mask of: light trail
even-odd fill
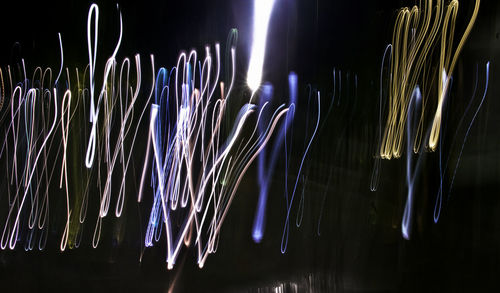
[[[449,85],[457,60],[475,22],[480,4],[480,0],[476,0],[472,15],[458,45],[454,49],[453,44],[458,11],[458,0],[451,0],[447,6],[443,0],[424,0],[421,8],[415,5],[411,8],[404,7],[398,12],[393,33],[391,61],[390,65],[389,104],[387,118],[380,150],[380,156],[384,159],[399,158],[402,154],[407,111],[412,92],[416,85],[435,85],[436,93],[434,88],[430,88],[431,94],[423,96],[421,116],[418,123],[418,129],[414,139],[413,152],[418,153],[423,140],[427,140],[427,147],[431,152],[436,149],[440,131],[441,117],[444,98],[447,94]],[[433,111],[432,126],[428,139],[423,137],[426,120],[429,111]],[[436,99],[435,103],[428,101],[428,96]],[[435,109],[431,109],[429,105],[436,104]],[[443,72],[447,73],[447,78],[443,79]],[[438,78],[433,79],[433,73],[437,74]],[[433,56],[435,55],[439,56],[437,62]],[[433,54],[435,49],[440,54]]]
[[[292,72],[289,75],[289,109],[285,120],[276,136],[274,143],[272,145],[269,162],[266,162],[266,155],[267,146],[260,154],[258,160],[258,174],[260,190],[258,202],[252,230],[252,237],[255,242],[259,243],[264,235],[266,214],[267,199],[271,181],[278,158],[278,156],[282,150],[282,146],[288,129],[293,121],[294,116],[295,104],[297,103],[298,79],[296,74]],[[266,103],[270,101],[272,97],[272,86],[268,85],[265,85],[262,90],[260,103],[261,107]],[[259,132],[264,131],[263,126],[263,122],[259,126]]]
[[[88,63],[82,72],[68,68],[64,59],[62,37],[58,34],[61,62],[56,78],[52,80],[53,69],[27,66],[23,59],[14,67],[0,68],[0,106],[3,135],[0,156],[5,169],[5,215],[1,215],[3,227],[0,249],[13,249],[22,245],[26,251],[45,249],[50,237],[57,233],[60,251],[86,245],[98,248],[100,241],[106,241],[109,222],[115,221],[112,238],[113,245],[121,245],[132,202],[138,210],[148,209],[147,222],[141,231],[141,249],[164,243],[167,268],[173,269],[184,247],[191,249],[200,268],[205,265],[209,255],[217,251],[223,225],[249,168],[257,159],[259,195],[251,234],[254,242],[261,242],[264,236],[269,194],[276,165],[284,157],[284,187],[286,216],[280,249],[283,254],[287,250],[291,212],[297,191],[299,196],[296,227],[307,222],[306,183],[311,175],[307,161],[313,152],[312,144],[322,136],[333,136],[325,123],[333,109],[347,103],[348,95],[342,96],[342,71],[333,69],[333,94],[324,118],[321,113],[321,94],[310,86],[305,121],[298,121],[298,77],[293,71],[288,77],[289,98],[287,103],[274,108],[273,86],[267,82],[262,85],[267,33],[274,1],[255,0],[252,49],[245,85],[237,68],[236,49],[237,32],[233,30],[227,40],[225,62],[221,62],[220,43],[205,46],[199,55],[195,49],[180,53],[173,67],[156,67],[154,56],[150,54],[150,64],[144,67],[138,54],[133,59],[117,57],[124,33],[121,12],[118,39],[111,54],[102,67],[98,65],[99,7],[91,4],[87,18],[87,35]],[[476,18],[479,0],[457,48],[452,48],[458,4],[453,0],[446,7],[443,1],[426,0],[422,9],[417,7],[402,9],[397,15],[392,44],[386,47],[381,63],[377,152],[369,189],[376,191],[379,185],[381,160],[400,157],[406,140],[406,197],[401,228],[403,237],[410,239],[416,199],[416,183],[423,158],[423,145],[440,151],[440,185],[434,213],[436,223],[441,211],[444,178],[448,171],[449,155],[443,169],[441,160],[443,140],[439,138],[446,122],[443,114],[449,98],[454,64]],[[306,130],[297,161],[298,167],[292,190],[289,195],[288,172],[291,168],[293,123],[305,123]],[[356,110],[358,78],[354,75],[355,96],[352,108],[342,109],[341,137],[336,140],[337,154],[344,145]],[[452,188],[465,144],[487,94],[489,78],[488,61],[484,94],[469,123],[453,171],[449,192]],[[433,110],[417,85],[428,85],[430,80],[434,83],[430,91],[437,108]],[[325,202],[330,183],[323,191],[316,232],[320,235]],[[92,217],[92,240],[86,243],[87,229],[84,224]],[[332,165],[326,166],[328,182],[336,171]],[[385,93],[384,66],[389,76],[389,91]],[[353,163],[355,151],[349,150],[347,163]],[[104,220],[111,206],[115,219]],[[239,97],[248,97],[250,87],[250,102],[243,103]],[[382,129],[382,119],[387,111],[386,126]],[[436,81],[431,78],[433,69],[440,79]],[[261,97],[258,105],[251,103],[254,97]],[[435,119],[425,120],[430,111]],[[152,72],[146,79],[143,75],[145,70]],[[351,79],[347,72],[347,91]]]
[[[403,237],[408,240],[410,239],[411,228],[413,220],[413,206],[415,194],[415,190],[414,186],[416,179],[419,174],[422,157],[418,157],[417,163],[413,166],[414,155],[412,149],[414,133],[416,130],[415,123],[416,125],[417,118],[422,110],[422,95],[419,87],[417,86],[413,91],[408,109],[407,134],[407,152],[406,175],[406,180],[408,191],[403,215],[401,228]]]
[[[467,129],[462,141],[459,154],[454,168],[448,192],[448,197],[450,197],[453,186],[456,174],[462,155],[465,144],[472,126],[482,106],[487,94],[489,81],[489,72],[490,62],[487,62],[486,67],[486,76],[485,87],[482,99],[476,109]],[[440,145],[440,160],[440,181],[438,193],[436,198],[433,216],[434,223],[438,223],[440,217],[443,201],[443,195],[444,191],[443,186],[443,178],[445,177],[448,165],[450,159],[450,155],[448,156],[444,167],[444,172],[441,165],[442,163],[441,156],[442,148]],[[475,86],[473,92],[472,97],[458,125],[454,136],[453,141],[451,146],[453,147],[454,144],[458,135],[458,130],[459,130],[464,118],[468,112],[474,98],[477,86],[477,70],[476,73],[476,77]]]
[[[286,198],[286,217],[282,236],[281,247],[281,253],[285,253],[287,248],[288,242],[289,228],[290,214],[293,203],[293,201],[304,162],[315,136],[318,129],[321,117],[321,100],[320,93],[318,90],[317,95],[317,119],[315,128],[310,138],[307,146],[305,149],[298,171],[291,197],[289,202],[288,199],[288,192],[285,194]]]
[[[247,84],[252,92],[256,92],[259,88],[261,84],[263,67],[265,56],[267,33],[269,23],[275,0],[254,0],[253,15],[253,29],[252,46],[249,64],[249,68],[247,74]]]

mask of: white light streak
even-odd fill
[[[265,54],[266,42],[268,26],[272,9],[274,4],[274,0],[254,0],[253,34],[252,47],[250,61],[247,76],[247,84],[252,91],[253,92],[257,91],[261,83],[263,66]]]

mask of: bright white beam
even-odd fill
[[[249,67],[247,75],[247,83],[250,89],[254,92],[258,89],[261,83],[264,58],[265,52],[267,33],[270,17],[275,0],[254,0],[253,36],[251,53]]]

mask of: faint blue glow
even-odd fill
[[[265,229],[266,211],[268,194],[270,186],[270,182],[274,172],[278,157],[283,152],[282,147],[287,131],[293,120],[294,110],[290,110],[287,114],[285,121],[281,126],[279,131],[276,135],[275,142],[271,145],[268,146],[272,149],[269,161],[266,160],[268,147],[264,148],[259,155],[258,164],[258,175],[260,190],[256,213],[252,231],[252,237],[255,243],[261,242]],[[298,80],[297,76],[293,71],[289,75],[289,101],[290,109],[294,109],[297,100],[297,94]],[[265,84],[262,88],[260,102],[260,106],[261,106],[272,99],[273,87],[269,84]],[[264,124],[260,124],[261,128],[264,128]],[[265,129],[260,129],[262,133]],[[286,147],[285,149],[285,156],[286,154]]]
[[[408,240],[410,239],[411,228],[413,217],[414,185],[415,180],[419,172],[421,161],[422,163],[422,157],[420,156],[414,168],[413,165],[413,146],[417,120],[420,115],[422,100],[421,92],[418,84],[413,91],[408,109],[407,122],[407,155],[406,174],[408,190],[407,199],[405,205],[402,221],[401,229],[403,237]]]

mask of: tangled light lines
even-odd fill
[[[273,109],[271,117],[261,114],[272,106],[267,102],[258,106],[250,103],[241,104],[239,99],[231,98],[236,72],[236,47],[229,42],[229,64],[225,65],[231,77],[229,85],[220,79],[222,68],[219,44],[205,47],[204,56],[199,58],[197,50],[181,53],[175,66],[168,70],[162,67],[156,70],[154,56],[150,56],[149,65],[143,66],[140,55],[119,61],[116,57],[122,41],[123,25],[121,14],[119,20],[119,35],[112,53],[105,63],[104,68],[99,68],[99,7],[93,3],[89,10],[87,22],[88,65],[82,70],[78,68],[71,69],[64,64],[63,39],[59,34],[61,63],[59,71],[54,81],[52,68],[37,67],[32,74],[28,72],[24,60],[16,67],[0,69],[2,125],[4,135],[0,157],[7,171],[1,187],[6,191],[8,205],[2,214],[3,228],[0,245],[2,249],[14,249],[19,242],[28,250],[45,248],[50,231],[59,231],[61,251],[81,246],[85,222],[93,223],[92,246],[97,248],[101,238],[104,217],[109,216],[110,206],[116,218],[124,216],[127,198],[134,197],[140,203],[152,196],[150,213],[144,240],[144,247],[153,246],[163,235],[166,239],[166,260],[169,268],[173,267],[183,245],[196,247],[198,265],[202,268],[208,255],[216,251],[222,225],[244,175],[267,143],[278,125],[282,124],[289,109],[285,104]],[[56,189],[64,190],[65,222],[63,227],[50,223],[50,213],[60,213],[60,196]],[[235,118],[227,113],[229,100],[232,107],[241,107]],[[118,228],[113,240],[120,242],[123,232]],[[143,157],[142,168],[137,168],[137,157]],[[148,72],[151,82],[145,84],[143,74]],[[140,140],[146,147],[137,147]],[[138,177],[135,169],[143,170]],[[152,186],[153,194],[149,192],[148,184]],[[97,197],[98,205],[91,205]],[[139,185],[132,190],[126,187]]]

